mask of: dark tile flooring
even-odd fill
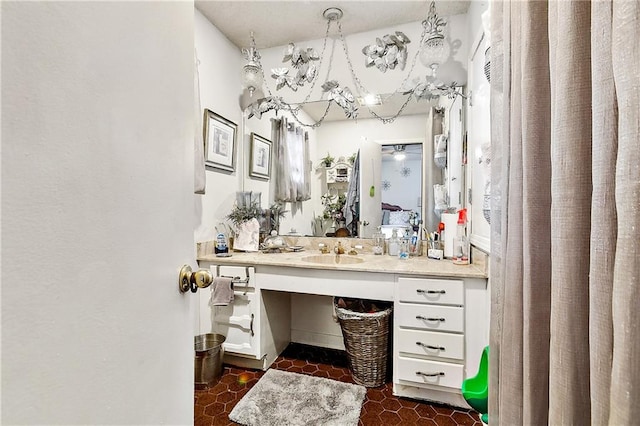
[[[368,388],[360,416],[359,425],[363,426],[384,425],[451,425],[478,426],[482,425],[476,412],[442,405],[432,404],[410,399],[393,396],[391,383],[389,379],[385,385],[377,388]],[[257,370],[249,370],[225,365],[222,377],[218,383],[207,390],[195,390],[195,405],[194,422],[195,426],[214,425],[236,425],[227,416],[245,394],[265,373]],[[345,352],[292,343],[275,362],[271,368],[353,383]]]

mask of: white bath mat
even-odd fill
[[[323,378],[277,370],[269,369],[238,403],[229,414],[229,419],[246,426],[295,425],[330,425],[343,426],[352,425],[357,426],[363,401],[366,393],[366,388],[362,386]]]

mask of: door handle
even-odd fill
[[[446,291],[444,290],[431,290],[417,289],[416,292],[420,294],[446,294]]]
[[[198,288],[205,288],[210,286],[213,281],[213,274],[208,270],[204,269],[200,269],[194,272],[189,265],[183,265],[179,273],[178,284],[180,293],[186,293],[189,289],[192,293],[196,293]]]
[[[427,373],[419,371],[416,371],[415,374],[418,375],[426,377],[434,377],[445,376],[445,373],[443,372]]]
[[[416,318],[418,320],[426,321],[430,321],[445,322],[445,318],[429,317],[425,317],[421,315],[417,315]]]
[[[416,341],[416,345],[426,348],[434,350],[445,351],[445,347],[440,346],[436,346],[423,343],[418,341],[417,343]]]

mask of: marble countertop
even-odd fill
[[[307,250],[297,252],[270,253],[254,252],[232,252],[230,257],[218,257],[211,252],[199,250],[197,261],[202,262],[210,262],[222,265],[263,266],[270,266],[330,270],[371,272],[410,275],[451,277],[470,278],[487,278],[487,274],[483,265],[454,265],[451,260],[435,260],[422,256],[412,257],[406,260],[401,260],[396,257],[385,255],[375,255],[366,253],[354,255],[342,254],[341,258],[355,257],[364,260],[359,263],[339,263],[340,259],[335,263],[317,263],[304,260],[304,258],[321,256],[326,257],[328,262],[337,256],[336,254],[322,254],[317,250]]]

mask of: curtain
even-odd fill
[[[274,201],[289,202],[293,203],[310,200],[310,179],[311,171],[308,144],[308,135],[301,127],[297,127],[292,123],[288,122],[286,118],[272,119],[272,139],[274,146]]]
[[[638,1],[569,1],[493,2],[491,40],[492,210],[490,378],[489,421],[493,424],[634,424],[640,417],[640,187],[640,50],[636,41],[640,36],[640,7]]]
[[[346,228],[350,231],[351,236],[357,235],[361,237],[358,233],[359,211],[359,203],[360,197],[359,193],[360,183],[360,150],[358,150],[353,165],[351,173],[351,177],[349,181],[345,199],[344,211],[345,223]]]

